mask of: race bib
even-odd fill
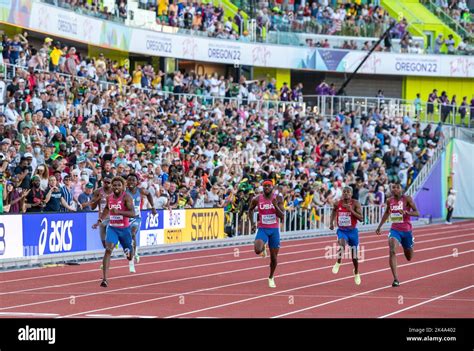
[[[134,206],[135,212],[135,214],[138,218],[141,214],[140,209],[140,206]]]
[[[274,214],[269,214],[267,215],[262,215],[262,224],[268,225],[275,224],[277,223],[276,219],[276,215]]]
[[[399,223],[403,222],[403,215],[400,213],[391,213],[391,214],[390,218],[392,223]]]
[[[111,215],[110,218],[110,226],[116,227],[117,226],[121,226],[124,224],[120,223],[116,223],[118,222],[122,222],[123,220],[123,216],[121,215]]]
[[[341,213],[338,217],[338,226],[341,227],[350,227],[352,223],[351,222],[351,218],[350,214],[346,213]]]

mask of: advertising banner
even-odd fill
[[[183,233],[185,229],[165,229],[164,232],[164,243],[169,244],[179,243],[183,242]]]
[[[454,139],[454,144],[452,160],[454,170],[453,181],[453,187],[456,192],[456,197],[453,216],[460,218],[474,218],[474,206],[473,187],[472,175],[474,174],[474,163],[472,159],[474,152],[474,144],[463,141],[462,140]]]
[[[0,216],[0,259],[8,258],[38,256],[63,253],[103,250],[99,229],[91,229],[97,221],[98,212],[89,212],[87,213],[44,213],[21,215],[6,215]],[[222,208],[211,209],[167,210],[159,210],[155,216],[150,210],[142,211],[142,218],[140,234],[137,238],[137,245],[141,247],[145,246],[219,239],[225,238],[224,227],[224,212]]]
[[[0,9],[4,14],[0,18],[13,25],[22,23],[24,27],[53,35],[94,45],[146,55],[238,65],[293,69],[303,69],[352,73],[366,55],[367,51],[355,51],[257,43],[218,39],[201,36],[161,32],[125,26],[121,24],[84,15],[42,3],[34,2],[22,7],[20,12],[9,10],[16,6],[8,0],[0,0]],[[474,56],[403,54],[376,52],[371,55],[361,68],[360,73],[385,75],[449,77],[474,77]],[[17,16],[12,20],[12,15]]]
[[[98,212],[90,212],[86,214],[86,237],[87,251],[103,250],[102,240],[101,240],[99,228],[93,230],[92,226],[97,223],[98,217]]]
[[[164,236],[164,210],[158,210],[156,215],[153,215],[151,211],[147,210],[148,211],[141,211],[142,217],[141,227],[140,230],[140,234],[137,238],[137,246],[141,246],[160,245],[165,243]]]
[[[416,195],[414,200],[416,204],[417,208],[422,216],[430,215],[433,218],[442,218],[442,209],[444,205],[442,198],[442,189],[441,185],[442,179],[442,162],[440,158],[433,167],[429,176],[425,181],[421,188]]]
[[[37,255],[85,251],[87,248],[87,242],[86,213],[70,213],[48,214],[43,213],[39,214],[30,214],[22,216],[23,226],[22,230],[23,234],[23,245],[27,247],[38,247]],[[33,251],[25,255],[36,255]]]
[[[186,226],[186,213],[191,210],[175,210],[171,211],[165,210],[164,213],[164,242],[167,244],[178,243],[182,242],[183,233]]]
[[[100,42],[102,20],[89,16],[81,15],[53,6],[37,2],[33,3],[30,19],[30,28],[53,35],[98,45]]]
[[[187,226],[183,232],[182,237],[182,242],[190,242],[206,240],[222,239],[226,237],[224,230],[224,210],[221,208],[213,208],[211,209],[195,209],[186,211],[186,220]]]
[[[23,236],[22,215],[2,215],[0,218],[0,259],[23,257],[24,253],[23,244]]]
[[[163,211],[164,215],[164,229],[182,229],[186,227],[186,217],[187,219],[186,213],[190,210],[165,210]]]

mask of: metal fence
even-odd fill
[[[359,116],[373,112],[378,109],[382,116],[399,117],[408,116],[419,122],[428,123],[436,123],[441,121],[443,124],[457,126],[474,127],[474,115],[470,106],[466,106],[464,118],[459,105],[442,105],[438,103],[431,103],[433,113],[428,113],[430,103],[396,98],[386,98],[351,96],[309,95],[304,95],[301,101],[257,100],[251,100],[247,98],[215,96],[204,94],[200,90],[198,94],[180,93],[174,93],[172,87],[164,85],[162,89],[137,88],[129,85],[120,85],[114,82],[100,80],[95,83],[103,90],[113,87],[127,96],[137,91],[160,94],[166,97],[175,97],[175,99],[183,99],[192,100],[204,106],[214,105],[218,102],[234,102],[235,106],[250,105],[257,110],[280,109],[284,111],[289,107],[301,107],[303,115],[308,107],[312,107],[313,111],[325,117],[331,117],[342,111],[348,112],[353,111]],[[35,70],[35,72],[53,74],[58,77],[63,77],[69,88],[74,80],[81,82],[90,82],[89,78],[44,70]],[[19,70],[27,71],[26,67],[8,64],[0,64],[0,73],[4,73],[7,81],[16,76]]]
[[[231,97],[213,96],[200,92],[196,94],[184,93],[174,93],[172,86],[165,86],[161,89],[138,88],[130,85],[120,85],[115,82],[99,80],[95,82],[100,90],[109,90],[112,86],[118,91],[127,96],[137,92],[144,92],[154,94],[158,94],[166,98],[172,97],[176,100],[188,101],[193,101],[199,105],[208,106],[213,106],[219,102],[232,102],[238,109],[242,106],[249,106],[256,110],[267,110],[272,109],[284,111],[290,107],[296,108],[299,107],[304,111],[306,110],[306,103],[299,101],[261,100],[253,100],[246,97]],[[69,89],[72,85],[73,80],[82,83],[90,83],[91,79],[80,76],[73,76],[65,73],[53,72],[46,70],[35,69],[36,73],[52,74],[58,77],[64,77],[64,82]],[[10,81],[21,71],[27,71],[26,67],[4,63],[0,65],[0,73],[4,73],[6,81]]]
[[[348,112],[353,110],[358,115],[369,114],[378,109],[382,116],[402,117],[407,116],[417,121],[427,123],[434,123],[441,122],[448,125],[460,125],[468,127],[474,127],[474,116],[469,106],[467,104],[463,119],[460,109],[460,105],[443,105],[437,102],[430,104],[426,102],[418,102],[414,100],[407,100],[395,98],[360,97],[354,96],[305,95],[303,99],[309,106],[316,107],[319,113],[324,116],[333,116],[342,111]],[[430,108],[434,111],[428,114]]]
[[[431,173],[433,167],[441,156],[447,145],[452,138],[443,138],[441,146],[437,147],[432,156],[423,167],[412,183],[407,190],[405,194],[414,197],[418,192],[428,177]]]
[[[290,233],[305,232],[319,230],[329,230],[332,206],[326,206],[313,209],[298,209],[285,211],[283,220],[280,225],[281,233]],[[247,213],[240,213],[226,212],[225,217],[225,230],[228,236],[255,235],[252,231],[252,222],[249,218]],[[384,206],[372,205],[362,206],[362,212],[364,220],[361,225],[374,225],[379,223],[385,210]],[[255,213],[253,223],[257,223],[257,213]]]

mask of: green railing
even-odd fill
[[[462,37],[467,39],[469,43],[474,44],[474,35],[466,30],[461,24],[456,21],[450,16],[443,11],[440,7],[435,4],[431,0],[429,1],[423,2],[424,6],[428,9],[443,21],[447,25]]]

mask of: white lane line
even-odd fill
[[[238,292],[234,293],[196,293],[192,295],[196,296],[217,297],[247,297],[258,296],[261,294],[255,293],[241,293]],[[112,293],[109,295],[118,296],[158,296],[162,295],[165,296],[171,294],[181,294],[178,292],[173,292],[170,291],[166,292],[124,292]],[[334,294],[330,295],[316,294],[282,294],[281,297],[308,298],[326,298],[343,297],[348,295],[342,295]],[[76,296],[84,293],[85,292],[68,293],[40,292],[33,295],[59,295]],[[474,303],[474,299],[466,298],[448,298],[443,301],[470,302]],[[390,296],[365,296],[364,299],[386,299],[391,300],[394,298]],[[404,300],[427,300],[431,298],[431,296],[425,297],[410,297],[404,296]]]
[[[141,262],[139,266],[145,266],[157,264],[168,263],[198,259],[225,256],[234,256],[234,249],[237,248],[251,247],[251,244],[243,244],[231,246],[181,252],[177,252],[165,253],[157,255],[153,255],[141,256],[146,260],[149,258],[157,258],[166,255],[177,255],[189,253],[198,253],[203,251],[224,250],[228,250],[227,252],[209,255],[201,255],[172,259],[168,260],[148,262]],[[0,281],[0,284],[5,283],[9,283],[28,280],[34,280],[44,278],[63,276],[93,272],[95,272],[99,269],[95,268],[93,269],[45,275],[7,280]],[[316,245],[324,243],[333,243],[334,239],[322,241],[319,240],[335,236],[335,234],[328,234],[320,237],[296,239],[290,241],[292,242],[312,240],[311,242],[305,243],[300,243],[292,245],[285,245],[285,248],[289,248],[296,247]],[[0,271],[0,275],[19,271],[22,272],[38,270],[44,267],[33,267],[35,268],[14,270]],[[93,262],[84,262],[83,265],[97,265],[101,264],[101,259]],[[130,267],[128,265],[116,266],[111,266],[109,270],[121,269]],[[254,253],[254,249],[240,251],[240,254],[245,253]],[[459,231],[472,230],[473,228],[468,228],[456,230],[456,232]],[[112,258],[111,261],[116,261],[124,259],[119,257],[120,258]],[[441,231],[440,233],[426,234],[427,235],[442,235]]]
[[[391,313],[378,317],[380,319],[389,317],[403,312],[412,309],[429,303],[443,298],[472,288],[474,287],[474,285],[471,285],[464,288],[454,291],[448,293],[437,297],[405,308],[400,310],[395,311]]]
[[[319,304],[311,306],[298,310],[293,311],[283,314],[271,317],[272,318],[280,318],[310,310],[314,309],[341,301],[346,300],[359,296],[377,291],[379,291],[393,287],[390,285],[385,286],[363,292],[342,298],[337,299],[329,301]],[[428,278],[442,274],[474,266],[474,264],[469,264],[463,266],[457,267],[447,270],[442,271],[408,280],[402,283],[407,285],[408,283]],[[470,252],[472,251],[467,251]]]
[[[250,267],[231,271],[227,271],[208,274],[207,275],[195,276],[161,282],[126,287],[117,289],[85,294],[80,296],[75,296],[75,299],[105,294],[119,291],[123,291],[165,284],[211,277],[214,276],[224,275],[264,268],[269,269],[265,266],[259,266],[257,267]],[[233,286],[257,282],[265,279],[254,279],[251,280],[204,289],[197,290],[185,293],[181,293],[150,300],[139,301],[139,303],[144,303],[183,295],[184,294],[190,294],[198,292],[213,290]],[[51,303],[70,299],[70,297],[63,298],[59,298],[41,301],[31,303],[0,308],[0,310],[5,310]],[[429,251],[451,246],[468,244],[474,242],[474,241],[463,242],[453,243],[441,246],[430,247],[425,249],[419,249],[417,252]],[[280,276],[288,276],[321,270],[331,268],[331,266],[322,267],[280,275]],[[296,263],[320,258],[324,258],[323,255],[322,257],[305,259],[280,263],[282,265]],[[117,307],[115,306],[112,307],[82,312],[77,314],[91,313]],[[366,262],[389,257],[386,255],[365,260]],[[365,251],[373,251],[381,249],[386,249],[386,246],[378,248]],[[352,265],[352,262],[346,262],[341,265]],[[426,242],[430,242],[434,240],[428,240]],[[417,244],[424,243],[424,241],[419,243]]]
[[[153,319],[158,318],[157,316],[153,316],[133,315],[120,315],[102,314],[88,314],[83,317],[102,318],[136,318],[149,319]]]
[[[234,260],[214,262],[192,266],[180,267],[169,269],[153,271],[141,273],[136,273],[132,275],[128,274],[109,278],[109,281],[125,278],[132,278],[145,275],[146,276],[153,274],[199,268],[205,267],[220,266],[227,263],[231,263],[232,264],[249,261],[253,261],[257,262],[262,259],[256,256],[248,258]],[[24,293],[25,292],[36,291],[54,288],[68,287],[97,282],[97,279],[90,280],[43,286],[20,290],[13,291],[1,292],[0,296],[10,294]],[[431,242],[449,240],[468,236],[472,236],[473,232],[461,235],[420,241],[417,241],[417,244]],[[279,254],[279,257],[310,252],[327,251],[327,247]],[[327,258],[326,255],[313,258],[291,261],[280,263],[280,265],[284,264],[301,262],[316,259]],[[360,244],[363,245],[382,242],[380,240],[376,240],[365,243]],[[387,247],[385,246],[374,249],[370,249],[364,250],[367,252],[385,248]],[[101,293],[106,293],[115,291],[117,290],[108,290]],[[262,268],[261,266],[253,268],[255,269]],[[241,270],[234,270],[233,272],[237,272]],[[168,281],[172,283],[177,281]],[[242,270],[248,270],[246,268]]]
[[[235,248],[251,246],[247,244],[246,245],[230,246],[228,247],[229,251],[225,253],[201,256],[186,257],[162,261],[146,262],[142,262],[139,266],[157,265],[158,264],[198,259],[225,256],[234,256],[234,250]],[[94,269],[84,270],[38,276],[14,279],[12,280],[1,280],[0,284],[31,280],[36,280],[46,278],[65,276],[93,272],[98,272],[97,268]],[[285,249],[294,247],[298,247],[328,243],[335,243],[334,239],[322,241],[318,240],[333,236],[336,234],[329,234],[328,236],[313,238],[313,241],[308,243],[303,243],[292,245],[284,245]],[[446,232],[445,228],[440,228],[437,230],[432,230],[432,228],[427,228],[423,227],[416,231],[419,232],[431,231],[427,234],[417,234],[416,237],[435,236],[444,235]],[[451,230],[450,233],[460,232],[474,229],[474,227],[469,227],[465,228],[463,227],[456,230]],[[109,270],[121,269],[130,267],[128,265],[115,266],[111,266]],[[250,253],[255,252],[252,250],[240,251],[240,254],[245,253]],[[5,272],[0,272],[0,278],[2,273],[5,274],[13,272],[11,271],[7,271]],[[101,264],[97,261],[93,263],[84,263],[87,264]],[[361,244],[366,244],[376,242],[375,241],[365,243],[361,242]],[[121,258],[111,260],[114,261],[122,260]],[[144,256],[147,257],[160,257],[158,256]],[[296,239],[299,240],[311,240],[309,239]],[[280,256],[286,254],[281,252]],[[181,254],[179,253],[169,253],[172,254]],[[37,268],[31,269],[36,271]]]
[[[59,316],[59,314],[51,313],[40,313],[20,312],[0,312],[0,316],[21,316],[44,317],[54,317]]]
[[[230,306],[239,304],[255,300],[272,296],[278,295],[292,291],[318,286],[340,281],[347,279],[353,279],[352,275],[344,277],[335,279],[307,285],[267,294],[265,294],[255,297],[234,301],[227,303],[213,306],[201,309],[178,314],[166,317],[164,318],[174,318],[206,311]],[[398,266],[401,267],[419,264],[438,260],[444,258],[453,257],[452,254],[438,257]],[[390,268],[386,268],[382,269],[376,270],[362,274],[364,276],[390,270]],[[356,294],[340,299],[341,300],[354,297],[361,294]],[[474,250],[464,251],[463,254],[474,252]],[[388,257],[387,255],[382,258]]]
[[[200,292],[208,291],[245,284],[252,283],[259,281],[266,280],[266,278],[262,279],[256,279],[240,282],[223,285],[209,288],[205,288],[187,292],[156,298],[129,303],[121,305],[117,305],[79,313],[64,316],[65,318],[80,315],[86,313],[91,313],[99,311],[103,311],[135,305],[147,303],[174,297],[178,297],[195,293]],[[238,301],[205,309],[203,310],[207,310],[247,301],[274,295],[281,293],[302,289],[302,288],[325,284],[346,279],[353,279],[352,275],[346,277],[310,285],[273,293],[273,294],[260,295],[259,297],[252,298]],[[331,266],[321,267],[279,275],[279,277],[296,275],[326,269],[332,268],[332,264]],[[417,262],[413,264],[419,264],[425,262],[434,261],[443,258],[452,257],[452,254]],[[386,259],[388,255],[373,258],[365,261],[372,261],[382,259]],[[417,252],[439,249],[439,247],[434,248],[429,248],[421,250]],[[389,268],[384,268],[371,273],[375,273],[389,270]],[[342,263],[342,265],[352,265],[352,262]],[[174,317],[194,313],[192,312],[177,315]],[[474,252],[474,250],[458,253],[463,254],[467,252]],[[448,245],[446,246],[460,245],[460,243],[455,243],[457,244]],[[401,267],[405,265],[400,265]]]
[[[141,288],[185,281],[224,275],[259,269],[268,268],[267,266],[251,266],[251,267],[240,269],[207,274],[206,275],[194,276],[160,282],[126,287],[117,289],[85,294],[79,296],[75,296],[75,299],[111,293],[119,291],[124,291]],[[66,297],[64,298],[60,298],[41,301],[31,303],[0,308],[0,310],[6,310],[16,308],[32,306],[67,300],[71,297]],[[189,294],[195,292],[205,291],[217,289],[225,287],[256,282],[263,279],[255,279],[247,281],[210,288],[208,289],[192,291],[185,294]],[[441,246],[437,246],[419,250],[417,252],[429,251],[451,246],[468,244],[474,242],[474,240],[469,241],[454,243]],[[325,258],[325,256],[315,257],[280,263],[280,265],[286,265]],[[315,271],[329,268],[327,267],[318,267],[318,268],[281,275],[280,276],[292,275]],[[182,294],[172,294],[158,299],[169,298],[179,296]],[[385,255],[379,257],[366,260],[364,261],[369,261],[389,257]],[[365,251],[374,251],[382,249],[386,249],[386,245],[378,248],[367,250]],[[431,242],[435,240],[428,240],[426,241],[418,242],[418,244],[426,242]],[[97,310],[84,312],[86,313],[93,312]],[[350,263],[347,262],[342,265],[347,265]]]

